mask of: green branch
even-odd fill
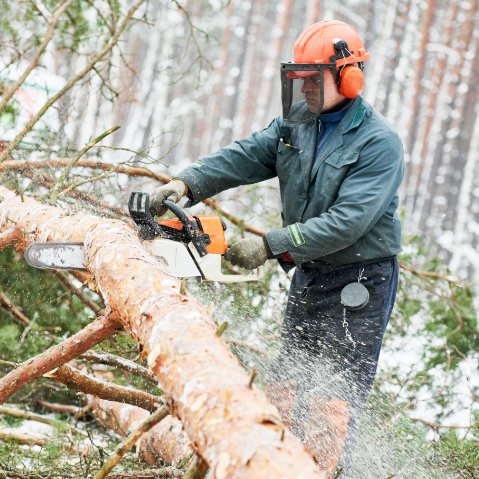
[[[85,153],[86,153],[98,143],[106,137],[116,131],[121,127],[117,125],[111,128],[92,140],[88,143],[72,158],[68,164],[64,169],[62,173],[56,182],[51,189],[48,196],[51,203],[55,203],[64,185],[66,179],[75,165]]]

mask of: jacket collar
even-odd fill
[[[306,191],[308,191],[310,182],[313,180],[319,168],[332,153],[343,145],[343,135],[356,128],[362,123],[367,113],[370,108],[362,97],[357,97],[352,103],[347,112],[339,123],[334,133],[330,135],[321,149],[316,159],[316,142],[318,131],[318,120],[300,126],[299,130],[299,134],[302,139],[303,148],[299,153],[304,186]]]

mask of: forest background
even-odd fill
[[[370,419],[360,446],[375,438],[377,477],[427,476],[422,465],[415,472],[403,464],[410,451],[404,444],[415,437],[417,463],[423,461],[455,477],[475,477],[478,471],[478,373],[477,292],[479,288],[479,122],[478,118],[479,20],[477,1],[403,0],[372,1],[350,0],[340,3],[329,1],[160,1],[138,2],[73,0],[0,2],[0,166],[16,159],[24,166],[0,168],[2,183],[22,193],[39,197],[55,190],[57,203],[74,211],[85,209],[104,216],[122,217],[130,190],[152,190],[158,182],[124,173],[81,167],[80,162],[88,159],[123,167],[143,166],[155,173],[173,175],[197,158],[265,126],[280,113],[279,62],[292,59],[292,47],[299,32],[318,19],[336,18],[353,24],[364,38],[372,59],[365,64],[366,84],[364,96],[394,125],[405,143],[407,173],[400,191],[405,234],[401,283],[397,305],[386,340],[373,408],[381,418],[381,432],[375,429],[377,421]],[[56,277],[28,269],[11,248],[0,253],[0,294],[7,298],[0,313],[0,354],[3,361],[20,362],[86,325],[92,312]],[[277,345],[277,330],[285,302],[289,278],[271,263],[259,285],[239,287],[212,286],[190,287],[204,302],[219,305],[218,322],[230,322],[226,336],[253,346],[236,350],[243,363],[264,373]],[[280,226],[278,184],[275,180],[221,194],[218,199],[223,209],[242,219],[228,224],[230,240],[246,235],[244,223],[263,230]],[[72,393],[43,380],[18,394],[15,400],[24,407],[37,408],[38,398],[80,402]],[[113,352],[135,359],[135,346],[125,338],[108,346]],[[29,454],[7,442],[0,454],[5,469],[13,449],[22,458]],[[58,159],[56,167],[28,170],[24,162]],[[20,308],[32,324],[19,324],[12,315],[12,304]],[[58,182],[64,167],[73,159],[68,182]],[[385,430],[395,438],[389,449],[380,444]],[[371,461],[371,451],[362,450],[363,462]],[[194,209],[195,213],[210,211],[204,204]],[[48,453],[62,457],[62,448]],[[129,8],[138,7],[128,18]]]

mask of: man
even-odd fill
[[[178,175],[176,179],[153,191],[150,208],[157,214],[163,214],[162,201],[166,198],[175,201],[188,194],[191,205],[235,186],[255,183],[278,175],[282,205],[283,228],[268,232],[262,237],[246,238],[231,246],[225,256],[232,264],[254,269],[273,257],[286,269],[297,268],[292,280],[282,332],[282,348],[270,378],[267,393],[280,410],[286,424],[300,437],[329,477],[333,474],[339,454],[343,448],[348,426],[351,430],[370,390],[375,374],[383,335],[391,313],[397,288],[398,270],[396,255],[400,251],[401,228],[397,212],[398,201],[397,190],[403,177],[403,151],[400,139],[384,119],[360,96],[363,86],[363,62],[369,59],[369,53],[352,27],[340,21],[322,21],[306,29],[296,41],[294,52],[295,62],[281,64],[283,116],[275,119],[267,128],[201,159]],[[342,463],[346,466],[351,449],[350,445],[344,447]]]

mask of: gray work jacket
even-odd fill
[[[302,125],[290,125],[278,116],[268,127],[199,160],[178,175],[189,187],[192,198],[191,205],[225,190],[239,185],[256,183],[278,175],[282,207],[283,228],[271,231],[264,236],[273,254],[288,252],[297,265],[313,260],[336,266],[366,262],[395,255],[401,250],[401,225],[397,214],[398,200],[397,191],[402,179],[404,170],[402,142],[386,120],[362,98],[358,97],[322,147],[318,155],[315,154],[318,129],[317,120]]]

